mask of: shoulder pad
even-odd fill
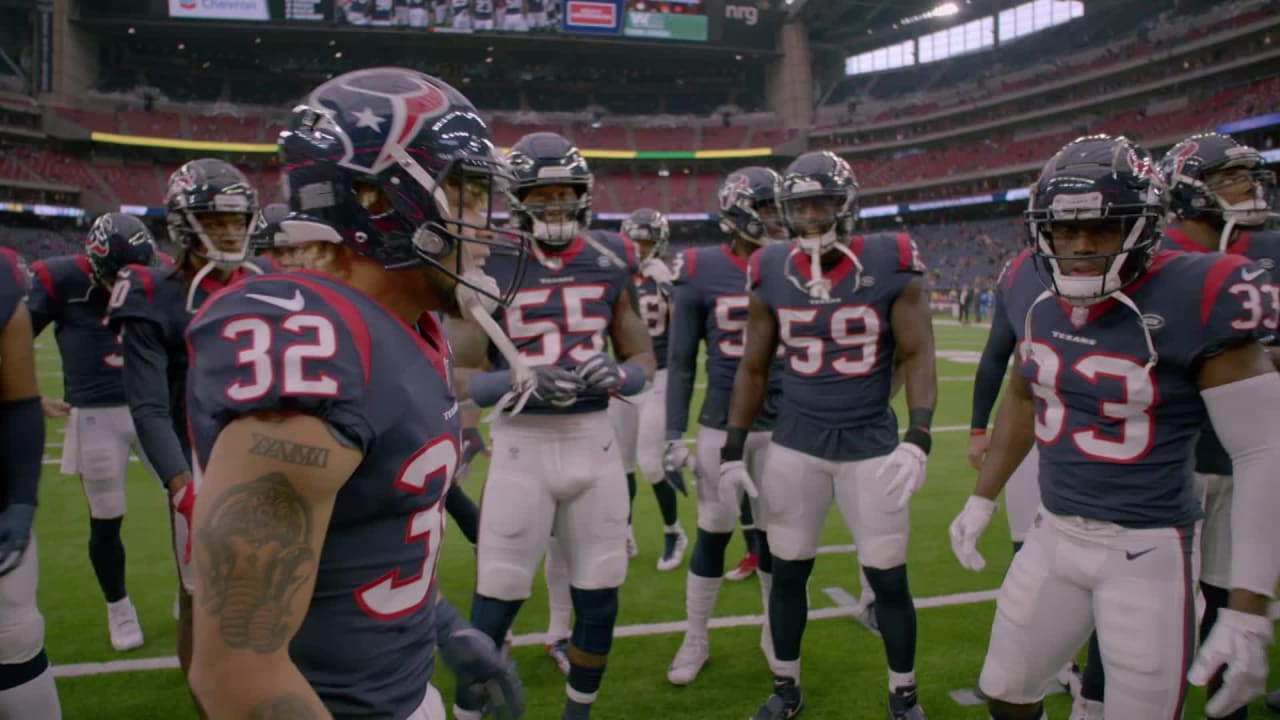
[[[268,410],[291,410],[322,417],[366,450],[372,438],[366,398],[371,375],[372,343],[367,321],[351,296],[334,285],[302,274],[287,273],[248,279],[210,297],[187,328],[191,373],[199,373],[200,381],[189,390],[193,412],[228,418]]]

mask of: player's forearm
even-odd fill
[[[5,492],[12,504],[36,505],[38,483],[41,472],[45,433],[45,427],[41,403],[39,396],[12,401],[0,402],[0,427],[5,429],[0,435],[0,467],[5,468]]]
[[[903,382],[905,387],[908,409],[913,410],[927,410],[931,412],[935,409],[937,398],[937,384],[936,365],[932,347],[904,354],[902,366]]]
[[[997,304],[997,310],[992,322],[992,329],[980,358],[974,386],[971,419],[971,428],[985,430],[990,422],[990,415],[998,396],[1016,340],[1001,310],[1002,305]]]
[[[198,643],[194,651],[188,680],[206,716],[211,720],[242,720],[246,718],[287,718],[301,720],[326,720],[333,718],[285,652],[262,657],[251,653],[201,648]]]
[[[749,367],[745,362],[740,364],[736,374],[730,401],[727,424],[728,428],[746,430],[752,427],[761,413],[768,386],[768,371],[761,372]]]
[[[1000,494],[1015,470],[1022,462],[1034,444],[1034,403],[1030,398],[1010,389],[1005,395],[998,410],[991,443],[984,462],[973,494],[993,501]],[[1016,378],[1010,383],[1020,380]]]
[[[1202,397],[1223,446],[1231,456],[1234,474],[1231,513],[1231,588],[1242,593],[1235,599],[1248,601],[1248,594],[1271,597],[1280,578],[1280,526],[1274,519],[1280,510],[1280,482],[1276,481],[1275,468],[1280,466],[1280,442],[1275,429],[1280,426],[1280,376],[1272,371],[1261,375],[1203,390]],[[1255,601],[1253,605],[1265,610],[1265,603]]]

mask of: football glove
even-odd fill
[[[35,505],[14,503],[0,512],[0,578],[18,567],[29,543],[35,510]]]
[[[183,563],[190,563],[192,547],[191,542],[193,514],[195,497],[194,483],[188,481],[175,493],[171,495],[171,505],[174,513],[185,520],[187,527],[187,533],[185,545],[183,552]]]
[[[695,464],[692,454],[683,439],[674,439],[667,441],[664,451],[662,465],[664,472],[668,473],[679,472],[683,470],[695,470]]]
[[[441,618],[443,627],[437,627],[438,648],[444,662],[456,676],[459,687],[474,698],[481,711],[483,717],[516,720],[524,715],[523,688],[514,663],[504,657],[491,638],[479,630],[469,626],[454,614],[454,618]]]
[[[490,453],[483,439],[477,428],[463,428],[461,435],[461,458],[454,477],[461,479],[468,478],[471,461],[478,455],[490,457]]]
[[[975,495],[971,495],[960,513],[952,522],[949,529],[950,540],[953,552],[961,566],[972,571],[981,571],[985,566],[985,560],[976,548],[976,544],[989,523],[996,506],[995,502]]]
[[[1207,701],[1204,712],[1211,717],[1222,717],[1230,714],[1265,692],[1268,670],[1267,649],[1272,640],[1272,623],[1266,616],[1250,614],[1224,608],[1219,611],[1216,623],[1202,646],[1188,673],[1188,681],[1197,686],[1205,686],[1220,669],[1224,669],[1221,686]]]
[[[593,356],[577,367],[576,373],[585,388],[605,393],[612,393],[621,388],[623,381],[623,373],[617,362],[612,356],[602,353]]]
[[[740,460],[722,462],[720,466],[720,487],[722,491],[732,492],[736,498],[738,491],[744,492],[749,497],[753,499],[758,497],[758,491],[748,473],[744,462]]]
[[[901,442],[889,455],[879,469],[877,480],[886,483],[885,492],[892,502],[895,510],[903,510],[911,498],[923,485],[926,478],[927,456],[922,448],[911,442]]]
[[[573,371],[552,365],[533,367],[534,381],[532,395],[535,399],[555,407],[567,407],[572,405],[576,402],[579,392],[584,389],[584,384],[580,377]]]

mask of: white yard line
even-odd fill
[[[178,662],[175,656],[117,660],[101,662],[66,664],[53,666],[55,677],[74,677],[178,668]],[[953,594],[915,599],[917,609],[925,609],[975,604],[993,601],[996,595],[996,590]],[[624,625],[616,628],[614,635],[619,638],[638,637],[683,633],[687,627],[686,621]],[[758,626],[763,622],[763,615],[743,615],[727,617],[713,618],[708,626],[713,629]],[[809,621],[851,617],[855,614],[856,608],[843,606],[809,611]],[[545,644],[546,636],[542,632],[514,636],[514,646],[535,646]]]

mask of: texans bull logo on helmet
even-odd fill
[[[376,174],[397,162],[392,151],[409,143],[428,121],[445,116],[452,104],[442,90],[408,73],[397,76],[391,76],[377,68],[345,75],[316,89],[308,100],[311,107],[326,109],[331,119],[336,112],[347,112],[346,123],[333,123],[335,134],[344,144],[345,154],[339,164],[361,172]],[[364,78],[376,78],[379,86],[376,90],[361,83]],[[389,76],[401,83],[389,93],[386,88]],[[351,129],[350,134],[340,131],[343,125]]]

